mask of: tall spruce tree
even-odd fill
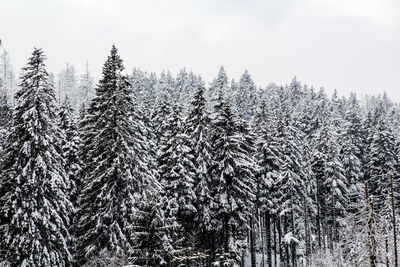
[[[34,49],[33,53],[23,71],[19,90],[16,95],[17,104],[13,116],[12,124],[0,168],[0,197],[2,258],[6,260],[13,266],[71,266],[73,260],[68,248],[67,243],[70,237],[68,232],[69,222],[68,216],[73,209],[67,195],[67,177],[65,173],[58,140],[63,137],[56,123],[54,87],[48,81],[49,76],[45,68],[44,62],[46,58],[41,49]]]
[[[257,88],[255,84],[247,70],[242,74],[242,75],[237,86],[237,92],[235,97],[236,103],[236,107],[240,115],[246,120],[250,120],[254,114],[257,106],[258,101],[258,97]]]
[[[134,215],[138,207],[138,198],[157,182],[147,166],[146,157],[141,157],[142,147],[146,147],[140,129],[144,127],[143,123],[137,119],[139,115],[135,114],[134,103],[131,87],[128,77],[121,73],[125,69],[114,45],[109,56],[103,67],[103,76],[96,89],[96,96],[92,99],[84,120],[85,127],[83,135],[82,158],[84,165],[84,185],[78,201],[79,208],[78,212],[79,220],[77,226],[79,237],[77,255],[78,263],[82,264],[90,258],[95,256],[104,249],[117,254],[128,254],[132,251],[134,233],[132,228],[134,221]]]
[[[68,96],[66,96],[59,109],[58,116],[58,124],[60,129],[64,136],[61,143],[62,153],[64,160],[64,167],[66,172],[69,179],[69,184],[68,191],[70,199],[74,206],[76,205],[76,201],[82,186],[81,173],[82,163],[79,156],[80,142],[79,133],[77,127],[77,122],[75,118],[75,112],[69,100]]]
[[[171,213],[167,215],[176,217],[185,230],[190,230],[193,226],[193,217],[196,212],[195,203],[196,196],[193,190],[194,186],[194,178],[195,168],[193,162],[193,154],[190,147],[189,140],[186,134],[184,133],[182,116],[182,107],[178,105],[174,105],[172,115],[166,120],[170,127],[165,133],[165,143],[162,145],[158,160],[160,177],[162,183],[164,187],[165,195],[167,200],[166,209]]]
[[[188,111],[188,115],[185,122],[185,132],[189,139],[189,145],[193,154],[193,164],[195,168],[194,181],[194,192],[197,197],[195,201],[196,212],[195,219],[196,224],[203,236],[203,248],[209,248],[209,235],[212,228],[212,221],[215,219],[210,208],[214,206],[211,185],[212,187],[212,181],[210,173],[209,173],[212,162],[212,154],[210,140],[210,120],[209,115],[206,109],[206,103],[204,95],[204,88],[199,86],[194,94]]]
[[[207,95],[210,105],[214,104],[218,97],[219,93],[220,89],[221,90],[225,93],[227,93],[228,89],[228,78],[225,70],[223,66],[221,66],[218,73],[217,77],[213,80],[209,87],[207,91]],[[211,105],[210,108],[212,107]]]
[[[241,127],[231,109],[230,105],[225,101],[222,90],[214,107],[213,128],[212,142],[213,158],[214,163],[212,167],[213,183],[213,192],[215,205],[213,211],[219,223],[214,226],[218,234],[217,239],[213,242],[218,242],[219,252],[227,254],[232,258],[238,260],[242,254],[241,242],[246,236],[247,229],[249,229],[248,221],[252,215],[255,197],[254,193],[255,189],[254,180],[254,162],[249,154],[250,149],[245,147],[247,143],[245,137],[241,132]]]

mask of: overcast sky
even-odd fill
[[[304,83],[318,88],[322,86],[330,93],[336,88],[340,94],[348,94],[351,90],[361,94],[378,94],[386,91],[396,102],[400,100],[400,1],[396,0],[199,0],[53,0],[1,0],[0,5],[0,37],[3,42],[2,49],[8,50],[17,73],[24,66],[34,47],[43,48],[48,58],[48,70],[57,74],[68,62],[74,65],[78,72],[83,72],[87,60],[92,73],[96,78],[100,77],[101,68],[113,43],[118,47],[128,73],[134,66],[149,71],[171,70],[174,74],[183,67],[202,75],[208,83],[217,75],[220,65],[224,66],[230,78],[239,79],[246,68],[257,84],[263,86],[269,83],[286,84],[295,76]]]

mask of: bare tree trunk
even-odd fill
[[[389,267],[389,254],[388,256],[389,252],[388,243],[388,239],[386,236],[385,241],[385,250],[386,254],[385,252],[386,256],[386,266]]]
[[[277,224],[276,221],[276,216],[274,219],[274,267],[278,266],[277,265],[277,248],[276,235],[277,237],[276,224]]]
[[[311,254],[311,244],[309,228],[308,217],[308,211],[307,204],[305,198],[304,199],[304,222],[306,247],[306,256],[307,264],[310,264]]]
[[[368,182],[365,182],[365,199],[367,204],[369,208],[368,229],[368,237],[369,241],[368,243],[369,251],[370,267],[375,267],[377,266],[376,261],[376,243],[374,227],[375,220],[374,215],[374,210],[373,203],[372,199],[369,198],[368,191]]]
[[[270,219],[270,215],[269,211],[266,211],[265,214],[265,221],[266,239],[267,257],[267,262],[268,267],[272,267],[272,258],[271,239],[271,230]]]
[[[317,228],[318,242],[319,250],[321,250],[322,246],[321,228],[321,221],[320,208],[320,204],[318,198],[319,197],[316,197],[317,211],[317,215],[316,220]],[[318,187],[317,190],[318,191]],[[318,192],[316,193],[318,194]]]
[[[250,233],[250,244],[251,262],[251,267],[256,267],[256,255],[255,251],[254,236],[254,220],[253,216],[254,216],[253,214],[250,218],[250,228],[251,226]]]
[[[261,267],[265,267],[265,235],[264,237],[265,230],[265,226],[264,215],[262,214],[260,214],[259,219],[260,223],[259,225],[261,241],[262,257],[262,262]]]
[[[278,217],[277,225],[278,231],[278,236],[279,252],[279,264],[282,265],[283,246],[282,241],[281,243],[282,237],[281,220],[281,219],[282,218]]]
[[[297,258],[296,245],[296,241],[295,243],[293,239],[290,245],[291,245],[292,262],[292,266],[295,267],[297,266]],[[295,228],[294,215],[293,208],[292,206],[291,217],[291,227],[293,236],[295,236]]]
[[[396,222],[396,218],[394,200],[394,190],[393,185],[392,172],[389,173],[390,178],[391,196],[392,214],[393,231],[394,247],[394,253],[395,267],[398,267],[398,263],[397,246],[397,239]]]

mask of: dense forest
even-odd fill
[[[359,98],[353,93],[341,98],[336,91],[329,97],[325,91],[301,84],[295,77],[288,85],[258,87],[246,70],[238,81],[230,80],[222,66],[212,83],[205,83],[201,77],[183,69],[174,77],[169,71],[157,74],[135,69],[127,75],[123,63],[114,45],[103,67],[101,79],[95,83],[88,69],[84,75],[77,75],[73,65],[66,65],[59,75],[50,74],[45,67],[46,56],[41,49],[35,49],[17,81],[7,53],[3,52],[0,58],[1,99],[0,110],[0,260],[4,266],[261,266],[269,267],[334,266],[398,266],[398,232],[400,187],[400,106],[384,95]]]

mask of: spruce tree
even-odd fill
[[[236,107],[240,115],[246,120],[250,120],[254,113],[257,106],[258,101],[258,97],[257,88],[255,84],[247,70],[241,77],[239,82],[237,86],[236,103]]]
[[[132,251],[134,233],[132,228],[134,221],[134,215],[138,207],[138,198],[156,183],[154,176],[148,169],[146,158],[141,156],[142,147],[146,147],[144,137],[140,135],[140,129],[144,127],[143,123],[138,120],[139,115],[135,114],[134,101],[128,77],[121,73],[125,69],[114,45],[109,56],[103,67],[103,76],[96,89],[96,96],[92,99],[84,120],[85,129],[83,133],[82,158],[84,165],[84,184],[78,202],[79,208],[78,212],[79,220],[77,226],[79,236],[77,254],[78,263],[82,264],[92,257],[97,256],[99,252],[105,249],[116,254],[128,254]]]
[[[210,173],[209,173],[212,162],[212,154],[210,140],[210,120],[209,115],[206,109],[206,103],[204,95],[204,88],[199,86],[194,94],[192,101],[189,107],[188,115],[185,122],[185,132],[189,139],[189,145],[193,154],[192,162],[195,168],[194,181],[194,187],[193,189],[196,196],[195,205],[197,211],[194,219],[196,223],[196,226],[204,236],[203,243],[203,248],[208,248],[210,245],[208,241],[210,237],[209,235],[212,228],[212,220],[215,220],[210,208],[214,206],[211,185],[212,187],[212,181]]]
[[[215,102],[217,99],[219,95],[219,91],[221,90],[225,93],[227,93],[228,89],[228,78],[225,70],[223,66],[221,66],[218,73],[217,77],[213,80],[209,87],[207,91],[207,94],[208,100],[210,104],[211,105],[215,104]]]
[[[194,190],[194,178],[195,168],[193,162],[193,154],[190,147],[189,140],[183,129],[183,122],[180,118],[182,115],[182,106],[175,105],[172,113],[166,122],[171,127],[165,132],[164,143],[162,145],[158,160],[160,178],[164,188],[164,191],[167,201],[165,208],[170,213],[167,215],[176,217],[186,231],[192,229],[193,225],[193,217],[196,213],[196,209],[194,205],[196,197]]]
[[[80,141],[79,133],[77,127],[77,123],[75,117],[75,112],[69,100],[68,96],[66,96],[59,109],[58,116],[58,124],[60,129],[64,136],[61,143],[62,154],[64,159],[64,167],[68,177],[69,182],[69,186],[68,190],[70,199],[74,206],[76,205],[76,201],[82,186],[81,175],[81,171],[82,165],[81,161],[79,157]]]
[[[213,127],[212,143],[213,157],[213,164],[211,172],[213,176],[213,193],[215,205],[213,209],[216,219],[214,227],[218,234],[218,238],[213,242],[218,242],[220,253],[228,254],[233,259],[239,260],[242,252],[241,243],[246,236],[246,232],[249,228],[248,221],[252,215],[255,197],[254,193],[255,189],[254,180],[254,162],[248,153],[250,149],[245,148],[246,144],[245,136],[240,131],[240,126],[228,103],[224,99],[222,91],[221,92],[214,107],[215,111],[212,123]]]
[[[34,49],[33,53],[23,71],[19,90],[16,95],[17,104],[13,115],[12,124],[0,168],[0,183],[1,241],[4,258],[14,266],[71,266],[73,260],[67,245],[70,237],[68,232],[69,222],[68,215],[74,210],[67,196],[67,177],[65,173],[58,140],[63,137],[56,123],[54,87],[48,81],[49,76],[45,68],[44,62],[46,58],[41,49]]]

